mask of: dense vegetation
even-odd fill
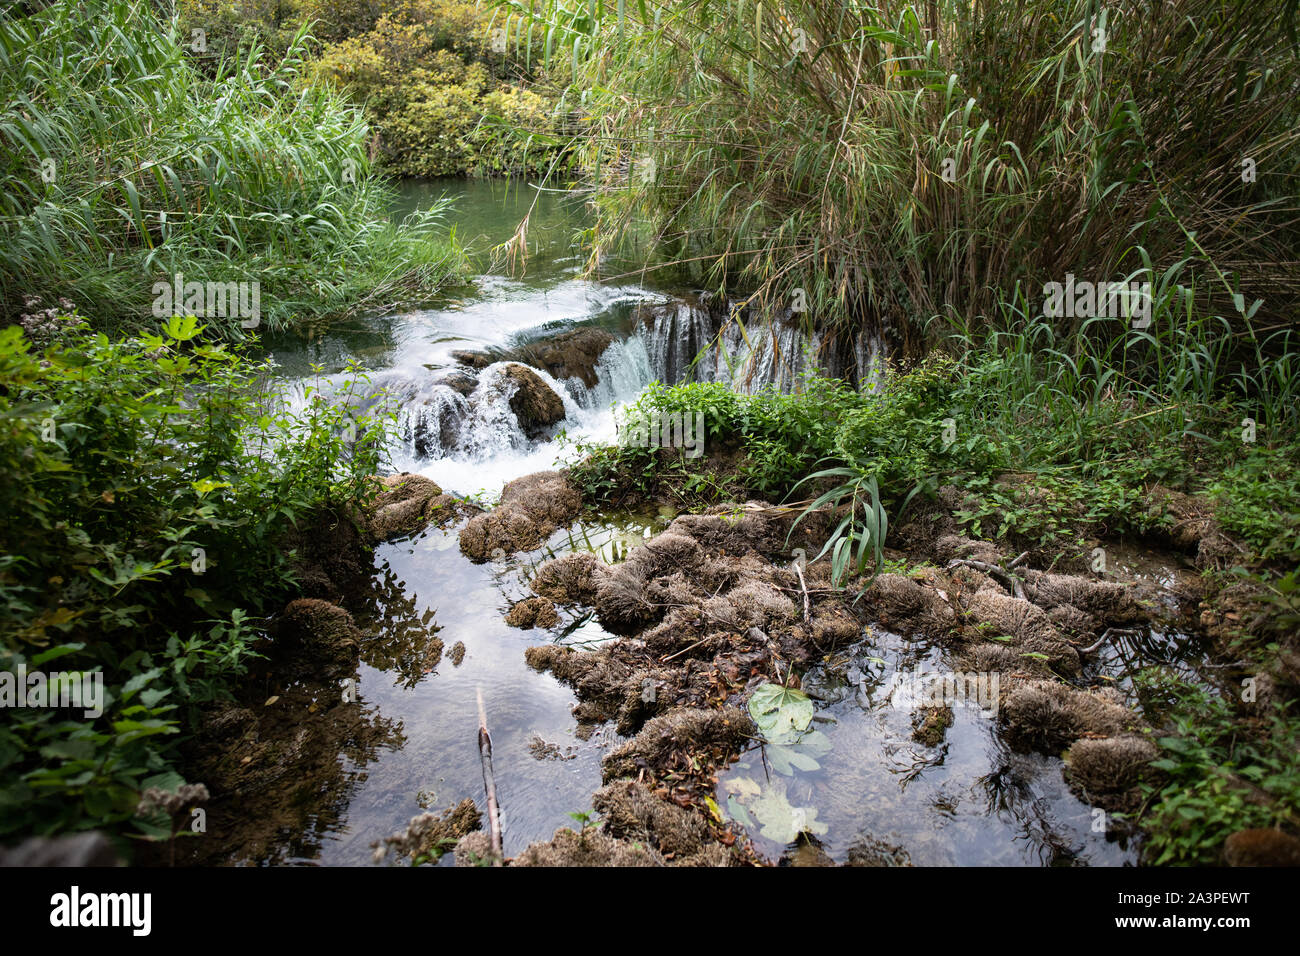
[[[739,395],[718,384],[691,384],[649,392],[635,412],[702,413],[719,467],[702,469],[683,457],[636,447],[593,448],[574,471],[590,495],[613,502],[660,495],[691,506],[750,495],[805,505],[855,504],[828,547],[838,572],[881,567],[889,522],[946,483],[967,490],[973,504],[956,516],[972,533],[1066,558],[1107,536],[1156,532],[1171,519],[1147,504],[1154,485],[1195,493],[1245,548],[1233,567],[1205,572],[1221,586],[1242,578],[1254,586],[1255,607],[1224,651],[1242,672],[1269,672],[1282,653],[1294,656],[1300,570],[1300,445],[1296,441],[1300,372],[1290,251],[1297,246],[1300,107],[1295,4],[1248,5],[1210,0],[1154,7],[1069,0],[958,4],[703,1],[685,4],[506,3],[574,64],[565,96],[588,111],[596,131],[579,149],[599,211],[591,262],[613,247],[643,248],[649,267],[683,268],[731,300],[733,320],[789,316],[832,336],[882,335],[901,362],[875,394],[812,378],[795,394]],[[1292,695],[1267,714],[1243,706],[1231,684],[1212,696],[1156,672],[1144,678],[1165,697],[1162,773],[1143,816],[1152,862],[1213,863],[1226,834],[1250,826],[1296,827],[1300,806],[1299,718]],[[1150,315],[1049,309],[1047,283],[1068,278],[1150,283]]]
[[[329,82],[363,107],[373,130],[371,153],[388,171],[401,176],[432,177],[449,175],[544,174],[562,158],[555,98],[536,85],[532,66],[545,53],[539,38],[507,41],[505,21],[490,5],[456,0],[301,0],[271,5],[227,0],[181,0],[179,7],[183,31],[202,30],[211,52],[209,63],[260,42],[275,48],[287,45],[292,29],[307,26],[319,41],[308,69],[312,76]]]
[[[0,837],[90,829],[157,834],[155,820],[136,817],[142,789],[178,787],[177,752],[200,707],[225,694],[245,669],[268,615],[295,593],[293,562],[285,537],[321,513],[358,506],[370,495],[385,429],[345,420],[346,405],[315,400],[299,413],[283,409],[269,395],[272,366],[223,341],[433,294],[461,267],[461,254],[439,226],[437,209],[396,225],[389,220],[390,191],[371,169],[365,120],[340,94],[303,76],[301,30],[288,37],[280,60],[268,64],[252,46],[204,73],[191,59],[174,29],[146,4],[96,0],[85,4],[24,5],[0,15],[0,179],[0,297],[8,323],[0,337],[0,672],[54,672],[104,681],[103,713],[7,703],[0,733]],[[210,301],[183,296],[159,310],[157,282],[169,288],[180,281],[258,288],[251,316],[241,291],[205,323]]]
[[[270,369],[225,346],[205,343],[194,317],[170,319],[160,333],[117,340],[91,330],[83,320],[53,308],[0,331],[0,555],[0,671],[39,670],[104,675],[104,717],[85,717],[82,709],[9,708],[0,731],[0,836],[50,833],[98,826],[118,830],[134,817],[140,791],[152,785],[172,789],[181,782],[174,768],[176,746],[199,706],[222,695],[245,670],[265,616],[293,593],[293,574],[284,534],[319,511],[363,502],[371,491],[365,479],[378,468],[383,427],[363,428],[356,442],[345,442],[346,405],[313,401],[299,414],[278,408],[256,384]]]
[[[651,387],[632,413],[703,414],[709,462],[628,446],[588,448],[571,472],[592,502],[659,497],[690,507],[751,496],[806,506],[854,503],[828,546],[838,572],[882,567],[888,525],[950,484],[971,495],[958,520],[973,534],[1068,559],[1108,536],[1157,532],[1171,520],[1148,499],[1154,485],[1199,495],[1244,549],[1237,565],[1206,576],[1250,581],[1264,612],[1219,649],[1263,672],[1294,643],[1300,624],[1300,347],[1294,331],[1300,124],[1296,5],[1203,0],[1161,5],[1064,0],[937,2],[500,0],[493,5],[437,0],[96,0],[19,6],[0,16],[0,352],[0,670],[48,667],[105,677],[106,715],[17,707],[0,727],[0,837],[100,827],[158,833],[135,813],[142,789],[177,786],[176,746],[197,713],[244,673],[267,616],[295,592],[286,528],[367,501],[384,442],[382,422],[345,442],[343,408],[318,401],[290,414],[266,392],[270,369],[231,340],[430,297],[463,266],[434,209],[395,225],[381,171],[412,176],[576,171],[598,215],[586,248],[592,268],[632,252],[718,291],[752,321],[793,316],[831,339],[879,334],[896,361],[876,391],[809,375],[791,395],[701,383]],[[1247,826],[1295,826],[1300,812],[1299,716],[1292,700],[1263,715],[1158,672],[1142,677],[1168,735],[1143,818],[1152,862],[1211,863],[1226,834]],[[1150,315],[1045,314],[1046,284],[1068,278],[1150,283]],[[158,314],[156,282],[257,283],[258,316]]]
[[[250,329],[277,330],[317,317],[429,297],[460,267],[460,253],[442,234],[436,209],[396,226],[389,219],[390,190],[374,175],[367,147],[368,129],[361,115],[335,91],[303,77],[303,32],[293,35],[280,62],[265,64],[254,46],[215,68],[210,78],[198,70],[176,31],[142,3],[96,0],[83,4],[55,4],[23,17],[11,12],[0,18],[0,304],[10,322],[25,310],[30,296],[46,307],[65,297],[101,327],[155,327],[160,304],[154,283],[193,282],[258,284],[258,315],[212,315],[211,333],[237,340]]]
[[[1000,333],[953,356],[938,354],[910,371],[893,373],[878,392],[855,390],[836,380],[810,378],[792,395],[766,389],[752,396],[738,394],[721,382],[651,387],[632,413],[703,414],[707,448],[735,448],[740,458],[724,484],[682,459],[674,464],[680,479],[668,482],[691,506],[746,494],[782,501],[824,463],[849,467],[860,482],[875,481],[882,501],[892,511],[950,481],[983,494],[986,510],[966,516],[973,530],[1036,548],[1067,548],[1082,531],[1101,536],[1144,531],[1151,518],[1137,508],[1144,491],[1154,484],[1205,494],[1218,503],[1223,525],[1253,545],[1261,559],[1286,564],[1300,562],[1300,487],[1291,464],[1298,459],[1296,377],[1278,375],[1250,400],[1232,399],[1227,367],[1187,343],[1132,332],[1133,346],[1153,349],[1164,375],[1147,387],[1126,376],[1121,353],[1099,354],[1080,338],[1073,347],[1058,341],[1050,324],[1040,321],[1021,334]],[[576,468],[589,493],[611,500],[659,494],[663,480],[673,478],[657,449],[622,445],[598,448]],[[1256,425],[1248,441],[1241,423],[1248,418]],[[1016,475],[1016,482],[997,484],[998,476]]]
[[[1294,180],[1300,166],[1300,62],[1294,52],[1295,4],[1248,4],[1219,0],[1157,5],[1070,0],[1001,0],[947,3],[703,0],[687,4],[509,0],[518,33],[544,32],[546,49],[576,75],[563,96],[591,115],[579,155],[599,198],[598,250],[650,233],[654,260],[686,262],[712,286],[777,313],[806,303],[805,319],[821,327],[883,329],[901,347],[940,337],[945,322],[993,321],[1019,309],[1039,313],[1043,283],[1078,277],[1151,281],[1157,299],[1178,284],[1194,292],[1197,306],[1229,316],[1238,332],[1252,315],[1267,326],[1289,314],[1296,301],[1288,263],[1298,240]],[[1084,319],[1060,319],[1061,338],[1084,332]]]

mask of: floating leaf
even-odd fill
[[[736,820],[746,827],[753,828],[757,825],[746,808],[739,802],[735,796],[729,796],[727,800],[727,808],[732,818]]]
[[[724,786],[729,792],[737,794],[741,797],[752,796],[757,796],[761,791],[760,786],[753,780],[747,777],[736,777],[725,781]]]
[[[774,769],[782,775],[791,776],[796,769],[807,772],[820,769],[819,758],[825,756],[832,748],[829,738],[820,731],[812,731],[801,736],[797,742],[790,744],[769,744],[766,749],[766,754]]]

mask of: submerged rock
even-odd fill
[[[413,817],[405,830],[372,844],[374,863],[380,863],[391,850],[398,856],[417,860],[422,857],[435,860],[453,849],[461,839],[481,827],[481,814],[472,799],[466,798],[461,803],[438,814],[430,812]]]
[[[475,350],[454,350],[449,353],[454,360],[475,370],[481,370],[492,364],[495,360],[486,352]]]
[[[290,602],[272,625],[274,638],[281,651],[303,661],[309,668],[323,670],[352,667],[359,658],[361,632],[356,626],[350,613],[343,608],[320,599],[302,598]]]
[[[123,864],[108,837],[96,830],[67,836],[53,837],[31,837],[14,847],[0,850],[0,867],[115,867]]]

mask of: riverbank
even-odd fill
[[[1290,632],[1279,633],[1266,577],[1247,585],[1228,576],[1197,574],[1235,541],[1211,521],[1178,521],[1135,542],[1156,552],[1136,562],[1134,543],[1102,538],[1082,562],[1032,549],[1015,555],[1001,542],[963,535],[960,516],[976,503],[968,492],[944,485],[935,501],[918,506],[893,532],[884,572],[835,584],[829,559],[811,561],[838,515],[819,513],[791,532],[802,511],[754,502],[682,516],[615,566],[578,554],[543,563],[531,581],[530,618],[569,604],[591,608],[606,629],[625,636],[590,652],[543,644],[527,651],[528,662],[576,688],[579,721],[611,721],[628,740],[602,759],[605,787],[592,798],[600,823],[528,848],[514,864],[730,864],[781,860],[799,865],[974,862],[922,839],[929,822],[908,826],[920,800],[868,785],[861,775],[871,761],[908,766],[915,787],[944,764],[965,769],[991,726],[1008,753],[1001,785],[1036,790],[1054,781],[1078,800],[1073,832],[1055,795],[1047,833],[1029,849],[1037,863],[1103,862],[1111,845],[1123,851],[1109,862],[1271,864],[1294,863],[1294,702],[1297,660]],[[843,762],[836,748],[862,748],[862,741],[813,724],[814,714],[853,690],[847,666],[893,723],[884,752]],[[486,856],[482,835],[472,835],[457,850],[463,863]],[[835,795],[849,772],[858,809],[846,816]],[[844,826],[873,819],[882,833],[846,841]],[[754,723],[775,720],[772,711],[797,723],[784,739]],[[1020,753],[1064,758],[1027,775]],[[1209,743],[1236,734],[1235,752],[1210,759]],[[1155,488],[1141,504],[1154,511],[1170,507],[1169,492]],[[959,833],[970,810],[958,798],[951,828]],[[904,670],[919,646],[925,680]],[[473,553],[479,535],[466,529],[461,546]]]
[[[705,417],[707,455],[694,459],[682,447],[599,449],[561,474],[536,474],[507,484],[497,507],[436,532],[491,576],[506,570],[512,585],[488,594],[483,617],[523,631],[501,649],[574,689],[575,748],[506,723],[498,765],[518,772],[519,740],[536,738],[530,762],[581,760],[594,814],[574,804],[578,832],[521,842],[517,825],[507,852],[514,864],[760,863],[975,864],[1259,863],[1289,859],[1294,838],[1296,649],[1287,598],[1293,448],[1279,444],[1238,450],[1239,431],[1217,444],[1200,438],[1181,447],[1183,471],[1167,468],[1165,483],[1147,480],[1160,456],[1109,453],[1084,463],[1070,485],[1043,457],[1021,456],[1011,472],[1002,456],[1057,426],[1047,421],[963,438],[987,453],[939,471],[946,427],[935,411],[980,408],[990,421],[1014,395],[984,391],[961,398],[950,390],[982,387],[948,362],[890,377],[875,394],[810,382],[802,393],[743,395],[701,383],[649,391],[639,410]],[[821,448],[872,448],[871,436],[903,448],[853,460],[881,466],[878,499],[889,515],[875,576],[869,537],[864,568],[836,570],[833,530],[848,513],[847,502],[815,501],[842,473],[797,488]],[[472,821],[437,799],[396,845],[425,862],[436,859]],[[667,514],[623,548],[562,547],[613,507]],[[896,478],[903,467],[936,483],[906,495]],[[461,845],[460,863],[486,859],[481,833]],[[776,477],[797,494],[759,495],[756,482]],[[788,714],[784,739],[757,725]],[[478,784],[470,772],[453,794],[473,800]],[[515,778],[504,791],[508,815],[522,796]],[[866,485],[852,525],[866,529]],[[988,809],[1009,800],[1010,826]],[[965,361],[995,366],[1000,357],[979,353]],[[473,766],[469,734],[455,748]],[[1124,419],[1146,414],[1121,398]],[[782,473],[755,462],[795,461]],[[462,558],[443,551],[438,563],[449,569]]]

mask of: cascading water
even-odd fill
[[[787,314],[770,321],[755,321],[742,315],[727,321],[705,306],[695,302],[680,300],[641,310],[638,330],[646,337],[654,371],[660,382],[675,383],[688,380],[729,382],[736,390],[751,393],[772,384],[781,391],[791,391],[810,369],[844,378],[863,387],[874,387],[878,380],[881,350],[879,337],[862,332],[850,343],[829,349],[819,333],[807,334]]]
[[[507,613],[529,596],[540,560],[581,550],[612,562],[669,524],[673,509],[586,514],[533,550],[479,563],[459,550],[460,518],[376,546],[371,589],[349,608],[365,634],[356,676],[359,708],[327,707],[311,724],[339,722],[320,734],[289,799],[280,782],[244,796],[219,838],[191,842],[225,862],[367,863],[375,840],[404,829],[415,814],[482,800],[483,781],[476,732],[480,706],[491,728],[506,854],[515,855],[587,810],[603,778],[602,758],[621,741],[614,725],[575,726],[573,690],[527,664],[525,648],[548,642],[584,647],[610,639],[588,607],[559,603],[556,623],[521,630],[507,624]],[[553,194],[505,196],[491,183],[459,184],[462,222],[496,229],[487,239],[501,242],[536,205],[532,239],[554,220],[555,241],[532,248],[528,277],[482,276],[474,292],[437,308],[380,317],[306,341],[282,341],[273,346],[286,402],[299,408],[319,396],[367,412],[382,406],[397,412],[389,467],[427,475],[451,493],[493,495],[513,477],[549,468],[572,450],[555,433],[590,443],[614,440],[615,406],[635,400],[649,382],[728,381],[746,392],[770,385],[791,390],[809,364],[868,388],[879,378],[881,345],[869,335],[833,347],[785,318],[767,326],[746,317],[744,331],[704,303],[636,286],[604,285],[580,279],[567,242],[571,227]],[[944,663],[936,646],[883,633],[808,673],[832,748],[816,775],[781,783],[781,799],[821,808],[836,857],[967,863],[1126,862],[1130,853],[1091,834],[1088,808],[1067,794],[1055,758],[1003,754],[983,718],[956,712],[949,748],[916,754],[910,710],[879,708],[870,693],[908,666]],[[769,768],[752,754],[719,774],[718,802],[756,790]],[[516,401],[524,388],[552,390],[546,427],[521,425]],[[367,379],[345,391],[354,362]],[[307,724],[293,719],[282,731],[298,735]],[[550,363],[545,354],[566,351],[564,361]],[[521,376],[511,361],[534,366]],[[578,369],[557,375],[537,367]]]
[[[634,401],[654,381],[673,384],[685,381],[728,382],[739,391],[751,393],[769,385],[784,391],[793,390],[810,367],[871,387],[878,373],[880,348],[877,339],[863,334],[848,348],[826,349],[820,335],[810,334],[782,319],[766,324],[720,320],[716,313],[695,301],[640,292],[641,301],[628,317],[617,314],[633,294],[625,289],[615,298],[591,295],[589,313],[556,320],[539,308],[540,324],[530,327],[515,315],[503,337],[474,343],[488,348],[472,353],[491,363],[477,371],[457,361],[453,346],[464,340],[440,336],[425,362],[406,354],[400,362],[372,373],[368,385],[350,393],[348,401],[360,415],[384,409],[395,414],[397,425],[389,451],[391,468],[425,474],[455,493],[494,495],[509,479],[560,465],[572,444],[615,441],[617,408]],[[564,419],[544,435],[529,434],[511,406],[518,385],[504,373],[521,344],[537,344],[587,326],[615,333],[593,366],[594,382],[588,386],[578,375],[558,380],[541,367],[531,370],[563,403]],[[429,311],[404,318],[413,325],[441,323],[445,313]],[[349,376],[339,372],[323,384],[338,393]],[[498,281],[491,289],[509,288]],[[305,401],[299,389],[295,401]]]

